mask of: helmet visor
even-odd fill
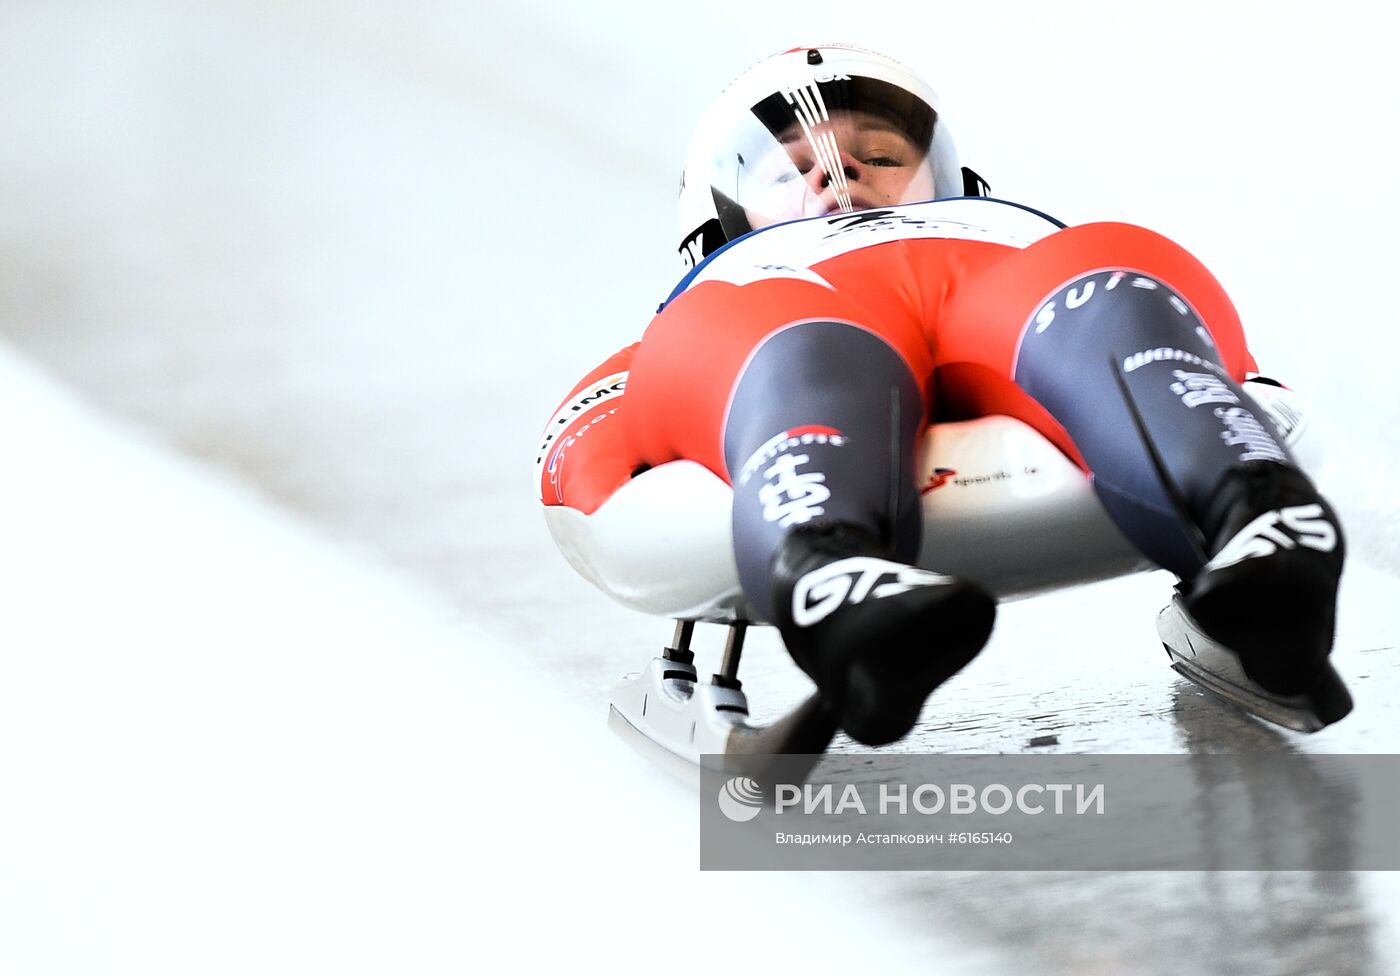
[[[811,83],[775,92],[741,115],[729,133],[718,133],[712,184],[722,225],[731,236],[783,221],[931,199],[935,196],[932,144],[937,115],[926,102],[898,86],[872,78],[839,76],[837,80]]]

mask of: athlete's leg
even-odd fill
[[[1185,577],[1193,574],[1203,561],[1193,528],[1203,520],[1216,482],[1244,453],[1221,439],[1229,430],[1214,406],[1249,408],[1237,381],[1243,378],[1247,356],[1237,315],[1224,292],[1204,268],[1167,239],[1127,224],[1099,224],[1070,228],[1005,257],[968,280],[939,323],[939,364],[976,363],[1013,382],[1051,415],[1071,440],[1080,461],[1093,475],[1096,491],[1121,529],[1153,560]],[[1276,460],[1286,460],[1286,453],[1265,430],[1260,449]],[[950,398],[959,396],[959,372],[949,370]],[[1182,524],[1175,498],[1185,501],[1192,524]],[[1150,425],[1151,441],[1142,438],[1139,421]],[[1134,395],[1125,398],[1122,383],[1126,382]]]
[[[1336,519],[1240,385],[1251,364],[1237,315],[1219,283],[1188,253],[1163,237],[1127,224],[1097,224],[1068,229],[1005,258],[970,280],[943,319],[938,360],[972,362],[1013,380],[1067,432],[1111,518],[1142,551],[1189,583],[1188,602],[1202,624],[1242,652],[1247,670],[1259,682],[1284,693],[1300,690],[1331,647],[1333,603],[1344,549]],[[1265,646],[1284,633],[1308,649],[1283,663]],[[1251,547],[1249,554],[1279,557],[1242,566],[1238,549]],[[1249,541],[1278,523],[1279,529],[1257,546]],[[1262,612],[1282,598],[1292,604],[1281,612]]]
[[[769,586],[775,557],[790,528],[818,521],[839,523],[870,537],[878,551],[904,563],[916,560],[922,531],[920,500],[913,468],[916,441],[925,425],[926,408],[913,372],[886,340],[849,321],[825,320],[796,321],[765,336],[751,353],[733,388],[724,430],[724,455],[735,491],[734,518],[735,551],[740,578],[766,619],[776,619]]]
[[[741,286],[708,282],[674,300],[651,324],[634,359],[628,385],[627,434],[639,456],[652,465],[680,456],[701,462],[733,485],[736,560],[747,599],[764,619],[775,620],[771,581],[773,555],[791,528],[816,520],[838,521],[874,538],[883,553],[911,558],[918,550],[921,522],[911,458],[927,412],[924,385],[933,361],[913,314],[898,307],[859,305],[835,290],[806,280],[775,277]]]
[[[845,730],[866,742],[890,741],[907,731],[929,690],[972,657],[985,640],[993,612],[989,598],[974,588],[910,568],[918,551],[923,521],[912,462],[927,413],[924,385],[932,361],[914,313],[895,306],[856,304],[829,288],[806,281],[774,279],[744,285],[706,284],[679,298],[652,323],[634,360],[628,386],[628,432],[650,464],[685,456],[706,464],[734,485],[734,551],[745,596],[760,617],[778,624],[789,650],[841,714]],[[942,617],[952,635],[940,645],[929,636],[934,617]]]

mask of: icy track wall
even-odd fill
[[[436,580],[466,603],[525,632],[568,586],[530,498],[527,473],[539,428],[568,384],[605,354],[634,339],[677,275],[671,218],[678,165],[692,124],[717,89],[757,58],[851,22],[847,6],[812,4],[797,27],[788,12],[717,1],[699,18],[628,5],[410,3],[349,11],[332,2],[61,5],[19,0],[6,5],[0,48],[0,331],[100,404],[155,428],[178,448],[234,468],[280,501]],[[979,4],[976,10],[939,7],[884,26],[853,25],[851,40],[904,57],[932,78],[965,154],[1002,196],[1038,206],[1072,223],[1119,218],[1162,230],[1197,253],[1235,296],[1263,367],[1312,398],[1335,441],[1324,482],[1345,513],[1355,553],[1400,573],[1400,522],[1388,500],[1396,480],[1400,409],[1389,379],[1400,350],[1389,316],[1389,229],[1400,224],[1379,131],[1391,60],[1375,31],[1330,38],[1308,5],[1273,4],[1262,21],[1248,5],[1104,4]],[[508,594],[498,582],[527,580]]]

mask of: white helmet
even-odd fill
[[[706,113],[691,144],[682,176],[679,205],[680,255],[689,268],[726,243],[754,229],[787,220],[939,198],[986,195],[987,184],[960,164],[952,138],[938,113],[936,95],[923,80],[889,57],[845,45],[790,49],[756,64],[732,83]]]

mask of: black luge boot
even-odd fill
[[[1184,607],[1205,633],[1237,654],[1246,676],[1275,695],[1318,695],[1327,686],[1329,699],[1339,699],[1332,685],[1339,681],[1327,661],[1334,640],[1336,595],[1345,555],[1344,534],[1334,511],[1301,470],[1268,461],[1250,461],[1230,469],[1221,479],[1203,527],[1213,556],[1184,590]],[[1350,710],[1348,696],[1325,711]]]
[[[780,632],[793,658],[814,681],[827,704],[838,715],[842,728],[853,738],[867,745],[883,745],[900,739],[914,726],[927,695],[974,658],[990,635],[995,615],[996,601],[977,585],[881,558],[883,548],[871,533],[842,523],[809,523],[791,532],[775,556],[773,590]]]

